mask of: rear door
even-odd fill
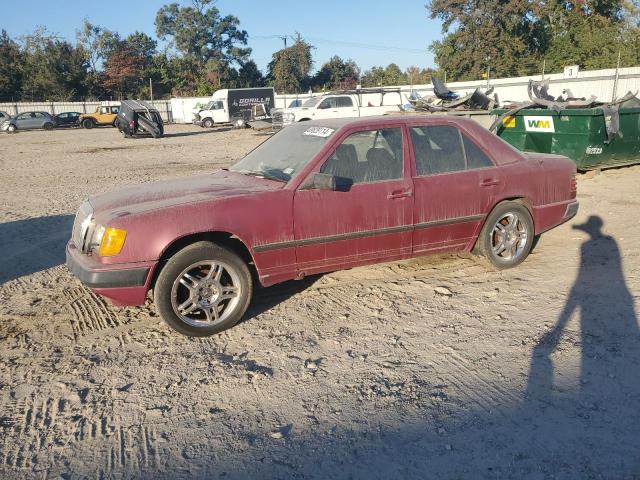
[[[475,237],[494,201],[494,192],[502,181],[499,168],[495,166],[488,154],[481,149],[468,135],[460,131],[455,124],[444,123],[409,127],[415,167],[413,179],[415,192],[414,214],[415,222],[415,229],[413,237],[413,254],[419,254],[438,251],[457,250],[466,248]]]
[[[411,253],[412,207],[412,186],[408,157],[408,141],[399,127],[390,128],[362,129],[351,131],[328,157],[314,170],[337,177],[338,191],[303,189],[297,190],[294,199],[294,229],[298,267],[302,272],[309,274],[361,264],[408,257]]]

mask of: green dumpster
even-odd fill
[[[496,133],[507,142],[520,150],[525,151],[565,155],[575,161],[579,170],[586,170],[625,164],[640,163],[640,108],[619,108],[618,113],[619,127],[614,135],[607,132],[607,125],[615,131],[615,112],[612,116],[601,107],[585,109],[566,109],[559,112],[551,110],[534,108],[521,110],[513,115],[503,118],[496,128]],[[496,109],[491,112],[499,117],[508,111],[502,109]]]

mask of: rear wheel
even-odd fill
[[[51,123],[45,123],[43,127],[45,131],[46,130],[52,130],[54,127],[55,126]]]
[[[154,300],[159,312],[163,318],[172,328],[185,335],[199,337],[213,335],[234,326],[242,317],[248,308],[252,293],[252,280],[248,267],[241,258],[229,250],[210,242],[198,242],[184,248],[168,260],[158,277],[154,292]]]
[[[207,128],[212,128],[214,125],[214,123],[212,119],[208,118],[203,121],[203,126]]]
[[[95,127],[95,122],[91,119],[84,119],[82,122],[82,126],[86,129],[91,129]]]
[[[507,201],[498,205],[487,218],[484,226],[477,241],[477,250],[486,257],[493,265],[499,269],[511,268],[523,262],[530,252],[534,241],[534,227],[532,218],[526,207],[520,203],[512,201]]]

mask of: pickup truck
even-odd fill
[[[399,105],[361,106],[358,95],[350,94],[331,94],[313,97],[305,101],[301,107],[280,109],[273,109],[271,112],[274,130],[278,130],[287,126],[295,122],[314,120],[323,120],[327,119],[363,117],[382,115],[390,111],[399,111]]]

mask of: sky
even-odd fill
[[[253,50],[252,57],[264,72],[273,52],[283,47],[283,40],[277,37],[286,35],[293,36],[298,31],[305,40],[316,47],[314,53],[315,69],[334,55],[353,59],[364,71],[374,66],[385,66],[394,61],[402,69],[414,65],[424,68],[433,66],[433,57],[428,47],[432,41],[441,38],[441,24],[436,20],[429,19],[425,7],[426,0],[403,0],[399,2],[384,0],[354,1],[324,0],[320,2],[284,0],[218,0],[217,5],[223,15],[232,14],[239,18],[241,27],[249,33],[249,45]],[[75,31],[81,27],[84,18],[88,18],[92,23],[117,31],[124,36],[137,30],[146,32],[155,38],[154,20],[157,9],[172,0],[66,0],[62,1],[44,0],[26,0],[12,3],[12,8],[3,9],[0,19],[0,30],[5,29],[12,38],[30,33],[39,25],[68,40],[75,40]],[[189,4],[189,0],[178,3]]]

